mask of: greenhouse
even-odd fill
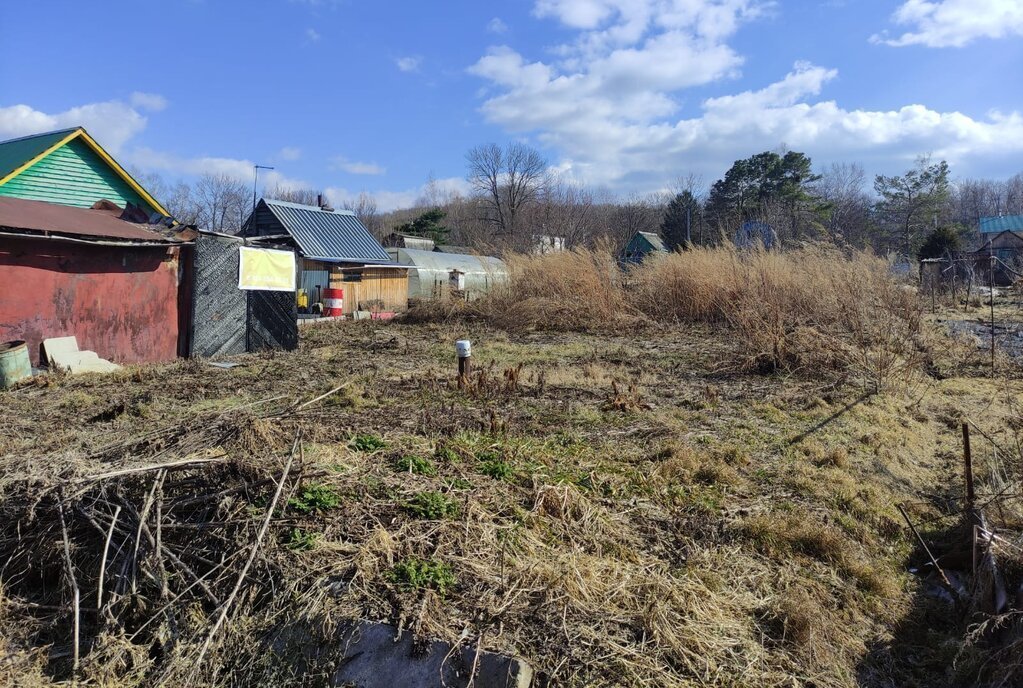
[[[507,282],[508,270],[506,264],[497,257],[449,253],[401,248],[387,248],[388,253],[396,263],[412,266],[408,271],[408,282],[409,298],[441,298],[458,291],[466,299],[477,298],[497,284]]]

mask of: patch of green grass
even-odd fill
[[[440,493],[431,491],[417,493],[405,506],[406,511],[413,516],[420,519],[437,520],[455,516],[459,513],[458,505],[455,501]]]
[[[426,560],[411,558],[400,562],[392,568],[388,575],[390,581],[406,588],[415,589],[422,589],[431,588],[437,590],[442,595],[457,583],[456,578],[450,565],[432,559]]]
[[[437,469],[429,459],[422,457],[409,455],[396,458],[393,465],[396,470],[403,472],[412,473],[429,476],[435,476],[437,473]]]
[[[351,446],[358,451],[369,452],[375,451],[385,447],[386,443],[383,439],[375,435],[368,434],[364,435],[357,435],[352,438],[351,442]]]
[[[319,483],[310,483],[301,488],[297,494],[288,501],[288,506],[298,512],[304,514],[336,508],[341,502],[341,497],[332,487]]]
[[[467,490],[472,488],[472,484],[467,480],[460,478],[450,478],[445,481],[447,486],[451,489]]]
[[[290,530],[286,545],[289,549],[297,551],[306,551],[314,549],[318,545],[319,536],[317,533],[305,531],[296,527]]]
[[[498,458],[492,458],[482,462],[479,467],[479,472],[497,480],[506,480],[512,477],[514,473],[513,467],[507,462]]]
[[[449,463],[458,463],[461,459],[460,455],[453,449],[449,447],[438,447],[435,451],[434,456],[436,460]]]

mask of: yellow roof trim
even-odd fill
[[[72,140],[79,135],[84,130],[77,128],[62,139],[36,156],[30,159],[0,179],[0,187],[23,172],[41,160],[54,151]]]
[[[67,136],[11,172],[0,180],[0,187],[17,176],[59,148],[80,137],[99,156],[144,200],[155,210],[166,216],[170,216],[169,212],[153,197],[112,157],[90,136],[84,128],[78,127]]]
[[[154,198],[125,170],[83,129],[85,128],[80,128],[72,138],[76,135],[81,137],[93,150],[119,174],[126,183],[132,188],[148,203],[156,210],[165,216],[170,216],[170,213]]]

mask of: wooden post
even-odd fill
[[[994,271],[996,262],[994,256],[990,254],[989,275],[989,289],[990,305],[991,327],[991,339],[990,346],[992,375],[994,375],[995,369],[995,319],[994,296]]]
[[[970,442],[969,424],[963,421],[962,426],[964,461],[964,469],[966,489],[966,507],[969,511],[973,509],[975,499],[974,488],[974,480],[972,464],[972,456]]]

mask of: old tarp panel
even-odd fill
[[[270,291],[248,291],[248,336],[248,352],[269,349],[295,350],[298,346],[297,307],[294,292]]]
[[[298,344],[297,311],[294,291],[251,291],[239,289],[240,253],[246,243],[243,239],[200,232],[195,245],[193,312],[190,355],[205,357],[223,356],[267,349],[294,350]],[[294,257],[289,262],[294,265]]]
[[[246,351],[247,294],[237,288],[240,240],[232,238],[200,233],[195,242],[193,307],[190,343],[191,356],[211,357],[242,353]]]

